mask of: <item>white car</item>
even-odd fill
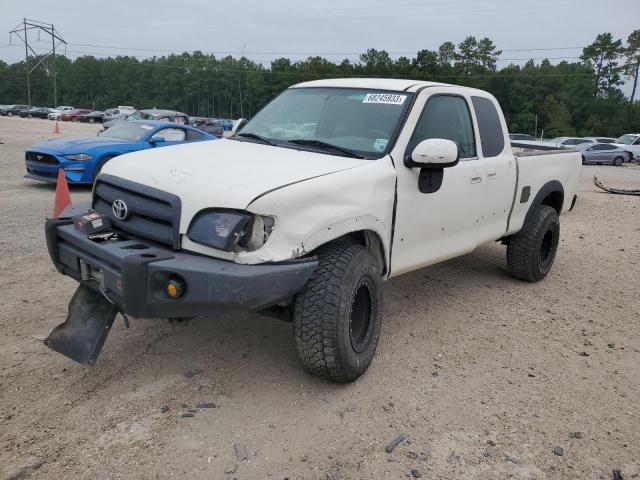
[[[593,143],[615,143],[616,139],[615,138],[607,137],[583,137],[587,140],[588,140]]]
[[[631,152],[633,158],[640,161],[640,132],[635,134],[627,134],[623,135],[616,140],[614,144],[615,145],[628,151]]]
[[[383,281],[470,252],[482,244],[498,240],[505,244],[508,269],[514,277],[531,282],[542,280],[551,270],[559,245],[559,215],[573,208],[581,167],[581,154],[569,150],[512,152],[505,121],[496,98],[484,91],[451,85],[398,79],[335,79],[298,84],[284,91],[230,139],[138,152],[115,158],[104,166],[93,188],[92,211],[74,222],[73,213],[88,209],[78,206],[46,224],[46,237],[52,259],[60,272],[81,282],[70,304],[68,320],[52,331],[45,344],[83,364],[95,361],[117,310],[134,317],[168,318],[212,315],[221,310],[259,311],[292,320],[296,349],[306,372],[340,382],[353,381],[366,371],[375,353],[383,315]]]
[[[589,143],[593,143],[593,141],[587,138],[577,137],[556,137],[556,138],[545,140],[545,142],[558,146],[566,148],[572,148],[578,145]]]
[[[51,110],[49,114],[48,114],[47,118],[51,120],[58,120],[59,116],[64,113],[66,112],[75,110],[75,108],[71,106],[59,106]]]

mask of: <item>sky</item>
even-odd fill
[[[227,2],[200,0],[177,1],[173,0],[111,0],[107,1],[31,0],[19,2],[0,0],[0,59],[10,63],[24,59],[24,47],[17,38],[10,39],[9,31],[21,23],[23,17],[54,24],[59,33],[67,42],[67,56],[73,58],[86,54],[102,57],[127,54],[140,58],[177,52],[199,50],[222,56],[228,54],[246,57],[267,65],[275,58],[284,56],[295,60],[318,54],[336,62],[346,58],[356,62],[359,54],[370,48],[388,51],[394,57],[405,55],[411,57],[421,49],[436,50],[445,40],[458,43],[468,36],[490,37],[502,52],[498,67],[511,63],[522,64],[527,58],[577,61],[582,47],[594,41],[597,33],[608,32],[624,41],[633,30],[640,28],[640,0],[386,0],[355,0],[351,2],[328,0],[307,5],[303,3],[283,0]],[[36,50],[44,53],[49,44],[34,34]]]

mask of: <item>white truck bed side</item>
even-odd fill
[[[521,229],[530,207],[540,189],[552,178],[562,184],[564,191],[564,199],[561,212],[566,212],[570,209],[577,190],[581,169],[581,157],[579,153],[571,150],[565,151],[524,151],[515,154],[518,171],[518,181],[516,187],[513,207],[507,231],[507,236],[516,233]],[[522,192],[525,187],[529,187],[530,192],[528,196]]]

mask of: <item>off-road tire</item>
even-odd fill
[[[624,162],[624,158],[619,156],[614,158],[613,165],[618,167],[622,166]]]
[[[541,204],[533,213],[523,226],[522,230],[510,238],[507,247],[507,260],[508,268],[512,276],[519,279],[531,282],[541,281],[549,272],[553,264],[559,243],[560,229],[558,214],[552,207]]]
[[[319,265],[301,292],[297,294],[294,304],[294,337],[299,358],[304,370],[312,375],[343,383],[354,381],[366,371],[374,356],[381,328],[383,295],[380,267],[365,247],[357,244],[339,243],[322,247],[317,251]]]

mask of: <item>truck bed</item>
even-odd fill
[[[507,230],[507,235],[515,233],[521,229],[530,206],[534,199],[534,193],[526,192],[538,192],[552,178],[561,183],[564,188],[564,195],[561,213],[569,211],[575,204],[576,192],[580,176],[582,160],[581,155],[577,150],[566,148],[558,148],[552,145],[539,145],[545,142],[511,142],[517,167],[517,182],[514,194],[514,202]]]

